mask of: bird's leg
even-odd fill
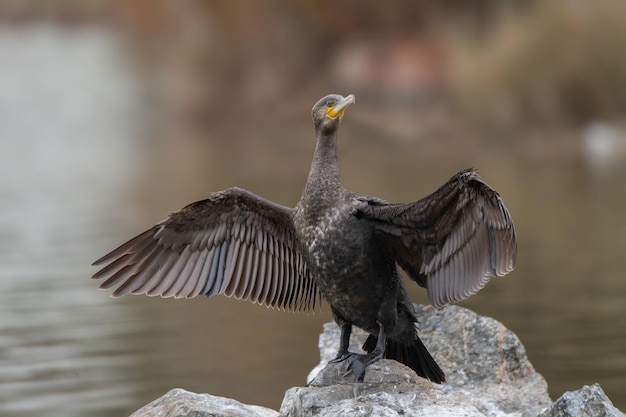
[[[383,358],[386,346],[386,334],[382,325],[379,325],[379,330],[377,344],[372,352],[365,354],[354,354],[349,356],[348,372],[352,372],[355,376],[358,382],[363,382],[365,373],[365,368],[369,365]]]
[[[341,329],[340,344],[339,349],[337,355],[333,359],[328,362],[333,363],[341,362],[348,358],[350,354],[348,350],[352,326],[349,322],[341,324]]]

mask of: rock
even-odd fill
[[[565,392],[550,408],[538,416],[540,417],[596,417],[600,416],[605,417],[624,417],[625,415],[612,405],[612,403],[598,384],[590,386],[586,386],[576,391]]]
[[[182,389],[172,389],[163,396],[155,400],[133,413],[130,417],[248,417],[274,417],[278,416],[278,412],[265,407],[243,404],[235,400],[206,394],[197,394],[186,391]]]
[[[400,415],[466,417],[583,417],[592,416],[625,417],[612,404],[598,384],[567,393],[554,403],[549,398],[545,381],[528,360],[523,346],[515,334],[493,319],[480,316],[462,307],[448,306],[440,310],[416,304],[421,339],[448,376],[445,384],[435,384],[416,375],[414,371],[395,361],[385,359],[368,366],[363,383],[355,382],[352,374],[346,374],[345,364],[326,364],[337,353],[340,330],[334,323],[325,324],[319,343],[321,362],[309,375],[307,387],[293,387],[286,392],[279,412],[267,408],[242,404],[234,400],[205,394],[195,394],[179,389],[175,389],[137,411],[131,417],[200,417],[205,416],[252,417],[321,417],[342,415],[371,416],[396,416]],[[367,334],[355,330],[351,339],[351,351],[358,352]]]
[[[369,366],[363,383],[354,383],[342,381],[341,375],[345,370],[338,364],[331,364],[323,369],[307,387],[292,388],[287,391],[280,410],[280,416],[337,416],[341,415],[382,416],[417,415],[436,416],[457,416],[474,417],[485,416],[478,409],[450,398],[429,381],[416,375],[413,370],[393,360],[384,359]]]
[[[364,384],[357,384],[340,376],[345,373],[340,364],[324,365],[337,353],[340,329],[331,323],[325,325],[319,342],[321,362],[309,375],[309,387],[288,389],[280,411],[282,416],[321,416],[348,413],[359,413],[363,410],[385,416],[398,415],[397,410],[401,410],[408,415],[432,415],[503,416],[507,415],[536,416],[551,404],[545,380],[534,369],[528,360],[523,346],[515,334],[493,319],[480,316],[464,308],[451,305],[439,310],[430,307],[416,305],[421,338],[447,375],[447,382],[438,386],[418,376],[410,369],[393,361],[382,361],[367,368]],[[358,351],[366,336],[365,332],[355,331],[351,340],[351,351]]]

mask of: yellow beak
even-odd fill
[[[345,109],[347,107],[351,104],[355,103],[355,97],[352,93],[342,100],[338,102],[333,106],[327,109],[326,114],[330,117],[334,119],[338,117],[342,117]]]

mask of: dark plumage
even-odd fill
[[[96,261],[94,265],[105,265],[92,278],[106,278],[100,288],[117,287],[112,296],[130,294],[183,298],[221,294],[291,311],[312,310],[323,298],[330,304],[334,319],[342,328],[340,349],[334,361],[348,360],[348,368],[362,381],[366,365],[385,357],[398,360],[434,382],[444,382],[445,376],[418,337],[415,313],[397,268],[399,264],[418,285],[426,288],[432,304],[437,307],[466,298],[481,289],[491,277],[505,275],[513,269],[516,256],[516,239],[512,220],[498,193],[481,180],[475,170],[461,171],[431,195],[412,203],[389,204],[382,200],[350,192],[340,185],[337,152],[337,133],[345,108],[354,101],[354,96],[329,95],[317,102],[312,111],[317,143],[309,176],[301,200],[294,209],[271,202],[245,190],[233,188],[210,194],[207,199],[190,204]],[[353,324],[371,333],[364,345],[367,354],[348,353],[348,341]]]

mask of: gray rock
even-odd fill
[[[614,407],[612,403],[598,384],[588,386],[583,386],[580,390],[567,392],[560,397],[549,409],[542,413],[539,417],[624,417],[624,414]]]
[[[625,417],[612,405],[598,384],[567,393],[554,403],[548,398],[546,381],[534,369],[528,360],[523,346],[517,337],[498,322],[457,306],[448,306],[439,310],[417,304],[416,311],[419,319],[420,337],[447,374],[447,383],[435,384],[418,376],[409,368],[395,361],[385,359],[368,366],[363,383],[355,382],[352,374],[346,373],[345,364],[326,364],[337,352],[340,331],[334,323],[325,324],[319,343],[321,362],[310,374],[307,387],[295,387],[287,390],[279,412],[267,408],[242,404],[234,400],[205,394],[195,394],[179,389],[175,389],[137,411],[131,417],[227,416],[232,417],[321,416],[391,416],[506,417],[583,417],[592,416]],[[367,334],[355,330],[351,342],[351,351],[358,352]]]
[[[133,413],[130,417],[248,417],[274,417],[278,416],[278,412],[264,407],[243,404],[235,400],[206,394],[197,394],[186,391],[182,389],[173,389],[161,397],[155,400]]]
[[[325,365],[336,353],[338,348],[339,328],[331,323],[325,325],[319,342],[321,363],[309,374],[309,387],[288,389],[281,408],[281,416],[321,416],[346,412],[355,413],[370,406],[374,407],[377,415],[390,416],[397,415],[398,408],[408,415],[527,416],[536,416],[551,404],[545,380],[534,369],[528,360],[523,346],[517,337],[500,323],[457,306],[448,306],[439,310],[429,307],[416,305],[421,338],[447,375],[447,382],[441,385],[433,384],[419,377],[411,370],[393,361],[382,361],[367,368],[364,384],[351,383],[350,376],[342,377],[345,371],[340,364]],[[364,332],[355,331],[351,341],[351,351],[358,351],[366,336]],[[323,403],[328,394],[331,400],[326,408]],[[425,384],[430,388],[415,389]]]
[[[407,415],[481,417],[485,415],[471,405],[460,403],[446,395],[429,381],[416,375],[413,370],[395,361],[385,359],[369,366],[363,383],[346,382],[342,375],[345,371],[340,364],[331,364],[323,368],[308,386],[292,388],[287,391],[280,410],[280,416],[337,416],[341,415],[374,416],[392,416]]]

